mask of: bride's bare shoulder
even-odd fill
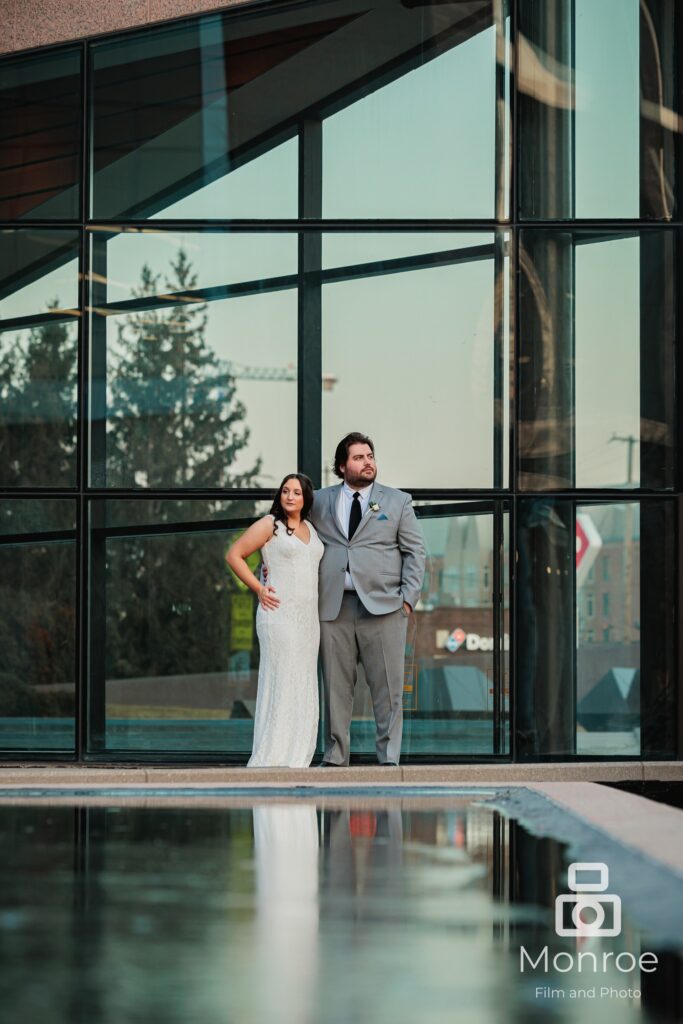
[[[261,546],[268,541],[273,534],[274,517],[268,514],[255,521],[246,531],[242,536],[247,543],[251,546]]]

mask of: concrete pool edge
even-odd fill
[[[651,800],[646,797],[595,783],[545,782],[527,785],[527,789],[541,794],[564,812],[569,811],[590,826],[604,833],[624,846],[633,849],[683,876],[683,810]]]
[[[223,783],[262,786],[265,780],[270,785],[338,785],[342,783],[396,785],[423,783],[448,786],[468,784],[501,785],[552,782],[683,781],[683,761],[610,761],[518,763],[487,763],[408,765],[393,767],[366,765],[329,769],[250,768],[239,766],[197,764],[91,763],[20,761],[0,763],[0,786],[69,784],[106,786],[125,782],[146,785],[191,783],[195,785]]]

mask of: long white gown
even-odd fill
[[[291,767],[308,767],[315,753],[319,714],[317,664],[320,631],[318,615],[318,567],[324,548],[312,524],[306,520],[310,537],[308,544],[293,535],[288,535],[284,523],[278,522],[277,533],[267,541],[262,550],[263,561],[268,570],[268,584],[274,587],[281,604],[274,610],[265,610],[259,605],[255,618],[260,646],[260,659],[252,755],[248,767],[284,766]]]
[[[253,1009],[252,1021],[286,1024],[313,1024],[320,1020],[318,994],[319,966],[319,904],[318,900],[319,840],[316,805],[296,799],[294,804],[277,805],[257,804],[253,809],[256,897],[255,944],[249,963],[254,972],[250,992]]]

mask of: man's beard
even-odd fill
[[[360,474],[348,474],[345,478],[345,482],[349,487],[366,486],[374,482],[378,471],[374,468],[372,476]]]

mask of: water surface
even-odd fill
[[[475,791],[438,797],[313,795],[282,799],[245,797],[182,798],[180,806],[154,799],[16,803],[0,805],[1,900],[0,905],[0,1000],[3,1021],[174,1024],[271,1024],[403,1024],[465,1024],[534,1021],[666,1022],[680,1019],[680,962],[670,943],[636,925],[623,898],[624,922],[619,937],[559,937],[554,930],[554,899],[567,891],[568,850],[555,840],[537,838],[490,806],[491,794]],[[553,954],[586,950],[639,953],[657,949],[661,963],[656,974],[622,974],[612,965],[598,975],[552,969]],[[550,973],[520,972],[520,945],[535,953],[548,946]]]

